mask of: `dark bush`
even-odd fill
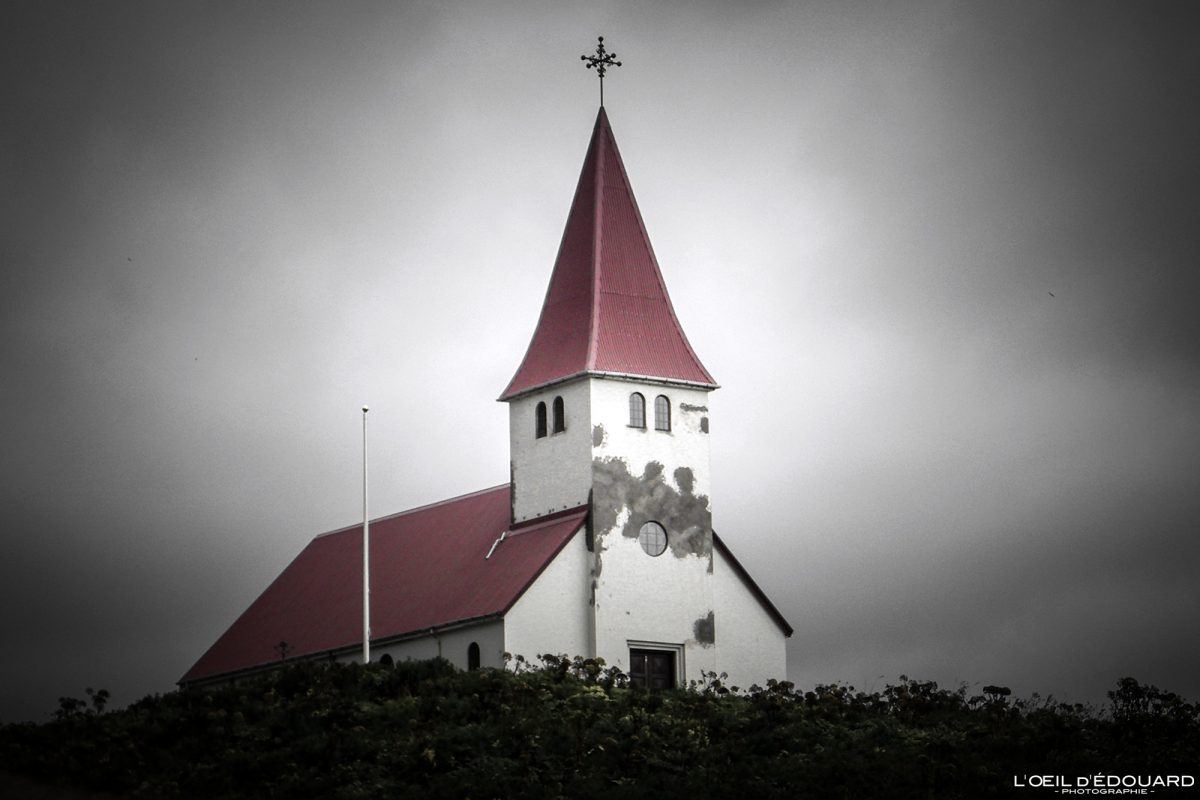
[[[54,722],[0,727],[0,768],[37,778],[132,797],[447,797],[648,797],[653,796],[803,798],[960,798],[1011,794],[1015,776],[1193,772],[1200,759],[1198,707],[1173,694],[1124,678],[1110,695],[1111,710],[1014,698],[1005,687],[987,686],[979,696],[908,678],[869,695],[844,685],[819,686],[804,692],[777,680],[743,690],[726,685],[724,676],[709,674],[688,688],[655,693],[629,687],[628,677],[600,660],[547,655],[532,663],[514,659],[509,669],[460,672],[443,660],[371,666],[299,663],[230,686],[147,697],[121,711],[106,711],[107,692],[89,692],[90,701],[63,698]]]

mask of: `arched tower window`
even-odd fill
[[[536,407],[535,438],[544,438],[547,434],[547,410],[545,402],[539,402]]]
[[[467,653],[468,671],[478,670],[480,667],[480,650],[479,645],[475,642],[471,642],[468,647]]]
[[[644,429],[646,427],[645,406],[644,396],[639,393],[635,392],[629,396],[629,426],[631,427]]]
[[[565,432],[565,417],[564,402],[561,396],[556,396],[553,401],[552,407],[553,411],[553,433]]]
[[[655,430],[662,431],[671,431],[671,409],[669,399],[664,395],[660,395],[655,398]]]

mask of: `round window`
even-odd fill
[[[638,539],[643,550],[650,556],[658,556],[665,552],[667,545],[667,537],[665,529],[657,522],[651,521],[646,523],[640,528]]]

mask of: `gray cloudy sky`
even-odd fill
[[[168,688],[315,534],[356,521],[360,510],[360,405],[372,405],[372,510],[381,515],[507,480],[507,409],[495,400],[521,359],[536,319],[596,111],[596,79],[578,60],[600,33],[625,64],[606,81],[606,105],[675,306],[696,351],[723,387],[712,396],[715,526],[793,624],[788,675],[802,686],[841,680],[869,690],[903,674],[953,685],[997,683],[1074,701],[1096,701],[1125,674],[1200,699],[1200,271],[1199,24],[1190,3],[592,3],[6,3],[0,13],[0,420],[0,526],[0,720],[48,717],[59,696],[107,686],[119,704]]]

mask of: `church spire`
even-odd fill
[[[532,390],[582,375],[641,378],[713,389],[717,385],[693,351],[675,315],[604,109],[600,107],[536,330],[521,365],[499,399],[506,401]]]

